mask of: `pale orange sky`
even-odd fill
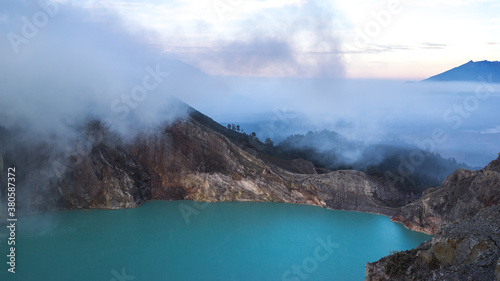
[[[149,37],[147,43],[180,60],[188,63],[211,75],[308,77],[319,76],[340,76],[351,78],[372,78],[414,80],[424,79],[472,60],[500,60],[500,2],[493,0],[389,0],[383,1],[361,0],[317,1],[307,0],[271,0],[157,1],[88,1],[81,3],[76,1],[58,0],[62,2],[72,2],[98,12],[103,7],[116,11],[122,17],[132,32],[153,31],[155,36]]]

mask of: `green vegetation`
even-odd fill
[[[391,252],[391,255],[387,257],[387,261],[385,267],[385,273],[392,277],[401,276],[405,274],[410,264],[416,260],[417,249],[410,250],[397,252]]]

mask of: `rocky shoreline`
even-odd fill
[[[478,211],[486,207],[500,204],[500,154],[497,160],[492,161],[489,165],[478,171],[458,170],[453,173],[445,179],[441,186],[429,189],[424,192],[421,198],[402,207],[400,212],[390,219],[396,222],[401,222],[409,229],[430,234],[435,234],[441,225],[461,219],[469,219],[475,216]]]
[[[417,280],[432,280],[483,281],[500,280],[500,205],[482,209],[472,219],[463,219],[443,225],[430,241],[425,242],[413,250],[392,254],[373,263],[366,263],[366,281],[392,280],[396,281]]]
[[[391,218],[392,221],[403,223],[409,229],[435,235],[431,240],[424,243],[410,251],[395,253],[372,263],[366,263],[366,281],[391,280],[467,280],[481,281],[500,280],[500,153],[498,158],[479,171],[458,170],[447,178],[440,187],[430,189],[424,193],[421,198],[403,207],[399,213]]]

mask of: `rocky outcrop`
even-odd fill
[[[483,209],[470,219],[464,219],[442,226],[436,234],[433,239],[422,244],[414,250],[399,252],[383,258],[373,263],[366,263],[366,281],[391,280],[400,281],[415,280],[432,280],[483,281],[500,280],[500,205]]]
[[[457,170],[444,181],[441,186],[427,190],[421,198],[402,207],[397,215],[393,216],[391,220],[402,223],[410,229],[436,235],[433,239],[424,243],[412,250],[393,254],[373,263],[366,263],[366,280],[468,280],[481,281],[500,280],[500,153],[498,158],[479,171]]]
[[[339,210],[351,210],[375,213],[386,215],[393,215],[397,213],[399,205],[397,205],[402,195],[399,191],[388,183],[378,178],[369,176],[362,172],[353,170],[341,170],[325,174],[313,175],[308,175],[292,174],[285,171],[281,173],[287,180],[286,184],[292,189],[300,192],[311,190],[322,204],[316,204],[327,208]]]
[[[193,109],[187,117],[157,129],[141,133],[134,137],[126,138],[111,131],[99,121],[90,121],[84,129],[86,153],[78,153],[78,146],[70,153],[58,152],[50,143],[33,147],[20,146],[6,153],[10,163],[20,166],[24,188],[19,193],[20,210],[40,211],[59,209],[102,208],[112,209],[136,207],[148,200],[164,200],[231,201],[259,201],[309,204],[333,209],[352,210],[377,213],[392,216],[408,199],[387,180],[367,175],[358,171],[337,171],[318,174],[312,162],[301,159],[282,159],[267,153],[265,145],[253,138],[227,129]]]
[[[312,162],[299,158],[291,161],[291,166],[292,164],[295,168],[295,170],[302,174],[317,174],[316,168]]]
[[[189,118],[164,127],[162,131],[140,136],[129,143],[125,144],[110,136],[106,129],[98,124],[94,124],[98,133],[104,136],[102,141],[94,145],[90,154],[74,169],[65,173],[59,183],[59,190],[64,208],[120,208],[135,207],[147,200],[190,200],[215,202],[220,201],[257,201],[280,202],[317,205],[328,208],[372,212],[387,215],[394,215],[397,211],[393,203],[400,197],[399,192],[387,183],[358,171],[337,171],[326,174],[316,174],[312,163],[305,160],[291,160],[290,165],[305,173],[294,173],[262,160],[256,154],[241,148],[224,135],[193,119]]]
[[[391,220],[403,223],[407,228],[421,232],[430,234],[434,234],[442,224],[455,221],[459,219],[466,219],[474,217],[478,211],[485,207],[496,205],[500,204],[500,153],[499,157],[484,168],[478,171],[458,170],[445,179],[445,181],[438,187],[426,190],[421,198],[404,206],[398,214],[391,218]]]

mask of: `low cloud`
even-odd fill
[[[9,4],[8,15],[9,22],[1,27],[2,33],[7,34],[0,42],[3,66],[0,70],[0,126],[11,128],[24,128],[40,137],[56,134],[70,134],[70,127],[90,118],[107,118],[118,128],[127,128],[136,123],[158,124],[176,116],[173,112],[168,112],[168,96],[181,93],[186,84],[196,84],[196,79],[203,75],[196,69],[179,61],[171,60],[149,48],[141,41],[141,37],[129,32],[120,17],[110,13],[106,21],[94,21],[92,14],[83,9],[55,2],[47,2],[51,10],[46,10],[42,4],[26,2],[18,2]]]
[[[323,3],[319,1],[309,1],[265,9],[230,24],[234,25],[229,34],[219,34],[208,40],[207,46],[202,52],[182,53],[183,59],[208,73],[215,75],[247,76],[290,77],[342,77],[344,73],[344,67],[340,52],[339,31],[338,21],[340,17],[332,5]]]

